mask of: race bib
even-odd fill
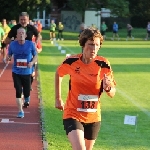
[[[98,99],[98,95],[85,95],[79,94],[78,99],[78,104],[77,111],[88,112],[96,112],[97,111]]]
[[[27,59],[17,59],[17,67],[20,68],[27,68]]]

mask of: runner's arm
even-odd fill
[[[61,85],[63,77],[60,77],[58,73],[58,71],[56,71],[55,76],[55,108],[62,110],[64,110],[64,104],[61,98]]]
[[[32,67],[35,63],[36,61],[37,63],[37,54],[33,57],[32,61],[28,64],[28,67]]]
[[[11,40],[8,36],[7,36],[4,42],[6,44],[10,44]]]

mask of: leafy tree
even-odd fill
[[[129,15],[129,2],[126,0],[105,0],[107,1],[103,4],[105,4],[105,8],[109,8],[111,11],[111,13],[117,16],[122,17],[128,17]]]
[[[50,4],[50,0],[4,0],[6,1],[0,0],[0,18],[3,19],[1,18],[6,18],[7,20],[16,19],[17,21],[19,13],[23,11],[25,11],[29,13],[31,18],[36,14],[37,8],[40,9],[42,9],[46,7]]]
[[[102,2],[103,1],[97,0],[68,0],[68,5],[74,9],[76,11],[82,14],[82,15],[84,19],[84,13],[86,9],[91,8],[95,8],[95,10],[101,10],[102,7],[109,8],[114,15],[122,17],[126,17],[129,16],[129,2],[126,0],[106,0]]]
[[[144,19],[149,20],[150,20],[150,0],[130,0],[130,3],[129,8],[132,15],[133,16],[143,17]]]

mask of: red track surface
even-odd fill
[[[25,116],[24,118],[20,119],[21,118],[16,118],[18,111],[16,103],[15,92],[12,79],[12,74],[11,70],[12,64],[10,63],[7,67],[3,74],[1,75],[0,76],[0,150],[42,150],[43,148],[42,138],[41,133],[40,114],[39,107],[39,103],[37,87],[37,82],[35,79],[33,82],[33,86],[32,84],[33,91],[31,91],[31,98],[30,105],[28,108],[24,108]],[[0,58],[0,74],[5,66],[5,65],[1,60],[1,56]]]

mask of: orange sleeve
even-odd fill
[[[70,70],[69,72],[70,68],[70,66],[71,65],[67,64],[62,63],[57,69],[57,71],[60,77],[62,77],[67,74],[69,74]]]

